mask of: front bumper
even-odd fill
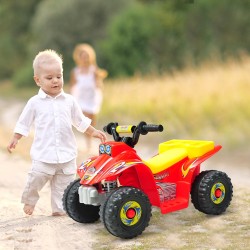
[[[91,205],[98,206],[105,202],[106,196],[106,194],[104,193],[98,193],[97,189],[95,187],[91,186],[83,186],[83,185],[78,188],[79,200],[80,203],[83,203],[87,205]]]

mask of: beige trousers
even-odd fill
[[[31,170],[28,174],[28,178],[27,183],[23,192],[21,202],[25,204],[34,205],[34,207],[39,199],[39,192],[45,185],[49,180],[51,189],[51,203],[52,213],[59,212],[64,212],[62,203],[62,199],[64,191],[69,184],[71,182],[75,179],[76,169],[76,160],[74,159],[69,162],[56,164],[45,163],[37,161],[32,160],[32,166]]]

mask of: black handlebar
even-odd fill
[[[116,130],[117,126],[118,128],[118,123],[110,123],[103,128],[104,131],[113,136],[114,140],[117,141],[122,141],[128,145],[132,147],[134,147],[137,143],[141,134],[144,135],[145,135],[149,132],[162,132],[163,130],[163,126],[161,125],[147,124],[146,122],[142,121],[137,126],[133,126],[133,132],[132,130],[133,136],[131,137],[120,137],[118,132]]]
[[[161,125],[147,124],[148,125],[143,125],[142,127],[142,131],[143,130],[146,132],[162,132],[163,130],[163,126]]]
[[[113,135],[114,140],[117,141],[121,141],[121,137],[119,135],[116,131],[116,127],[118,126],[118,123],[110,123],[103,128],[104,132],[106,132],[111,135]]]
[[[111,131],[112,127],[116,128],[118,125],[118,123],[109,123],[108,125],[104,126],[103,130],[105,131],[103,132],[106,132],[111,135],[112,135]]]

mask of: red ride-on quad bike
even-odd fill
[[[191,200],[195,208],[206,214],[217,215],[225,212],[230,203],[233,193],[233,187],[230,179],[224,172],[213,170],[200,172],[200,164],[213,155],[221,149],[220,145],[215,146],[213,141],[185,140],[171,140],[159,144],[159,153],[148,160],[142,160],[137,154],[134,148],[138,141],[140,136],[155,131],[163,131],[163,125],[149,125],[141,121],[137,126],[120,126],[116,123],[110,123],[104,127],[104,131],[113,136],[114,140],[99,145],[99,155],[84,161],[79,167],[77,172],[80,178],[71,183],[64,192],[63,201],[64,208],[68,215],[74,220],[81,223],[89,223],[97,221],[99,217],[108,231],[115,236],[122,238],[132,238],[140,235],[149,224],[152,206],[159,207],[162,214],[186,208],[188,207],[190,194],[191,192]],[[119,136],[123,133],[132,133],[131,137]]]

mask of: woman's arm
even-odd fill
[[[98,67],[95,71],[96,87],[101,88],[102,90],[103,86],[103,81],[107,76],[108,75],[107,71],[99,68]]]

